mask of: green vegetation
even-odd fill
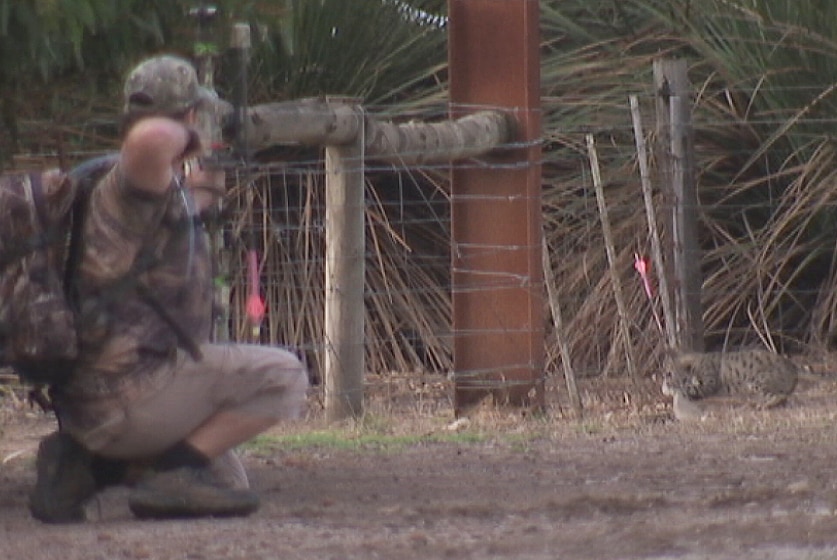
[[[268,455],[277,450],[333,449],[344,450],[396,451],[409,447],[431,443],[473,444],[482,443],[495,438],[503,439],[503,436],[474,431],[446,432],[436,432],[425,434],[397,434],[359,430],[333,428],[335,429],[309,431],[287,435],[268,434],[259,436],[244,445],[243,449],[251,453]],[[520,440],[520,435],[511,437],[511,440]]]
[[[36,151],[41,147],[28,143],[20,123],[29,118],[78,123],[84,119],[111,119],[118,110],[122,76],[138,59],[163,50],[183,54],[224,52],[229,44],[228,34],[233,22],[250,21],[254,29],[250,92],[252,103],[330,94],[362,98],[368,103],[392,103],[423,83],[439,83],[431,78],[446,59],[445,32],[435,27],[419,25],[405,18],[399,4],[374,0],[282,0],[202,2],[185,0],[96,0],[36,1],[0,0],[0,166],[15,152]],[[227,83],[236,76],[234,62],[221,55],[217,86],[227,98],[233,87]],[[217,5],[217,16],[201,28],[190,10],[204,4]],[[432,9],[437,2],[412,2],[417,7]]]

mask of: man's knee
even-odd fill
[[[264,393],[265,397],[269,392],[273,395],[274,406],[273,411],[278,420],[296,418],[300,416],[309,386],[309,382],[307,369],[303,363],[297,356],[290,352],[282,350],[277,355],[276,360],[269,369],[270,384],[272,390]]]
[[[303,362],[298,357],[294,356],[293,358],[294,364],[288,385],[288,391],[297,399],[301,402],[304,401],[309,387],[309,377],[307,369]]]

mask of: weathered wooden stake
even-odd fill
[[[662,304],[664,325],[667,347],[674,350],[677,346],[677,340],[675,320],[671,302],[671,294],[668,284],[663,256],[660,231],[657,223],[656,212],[653,202],[653,192],[648,165],[647,145],[645,140],[638,100],[637,96],[631,95],[629,99],[630,102],[640,176],[652,250],[652,257],[658,283],[658,295]],[[651,305],[655,305],[652,300]]]
[[[549,253],[549,247],[544,233],[542,237],[542,261],[544,280],[550,309],[553,321],[553,327],[557,338],[570,405],[577,419],[581,419],[583,415],[583,407],[572,363],[571,355],[564,328],[563,317],[558,299],[556,283]]]
[[[616,255],[612,231],[610,225],[609,215],[604,194],[597,151],[595,147],[595,142],[592,134],[586,134],[586,141],[595,191],[598,205],[606,253],[609,266],[611,283],[615,301],[617,305],[620,336],[625,353],[626,363],[629,374],[633,380],[638,379],[630,333],[630,322],[623,294],[618,267],[616,261]]]
[[[697,218],[698,206],[694,173],[693,136],[691,124],[691,89],[687,73],[687,64],[685,60],[657,59],[653,65],[656,95],[658,151],[664,185],[670,189],[673,202],[672,218],[674,295],[678,345],[681,350],[701,351],[704,347],[701,296],[702,279],[700,269],[700,252],[697,237]]]
[[[364,329],[365,235],[364,186],[364,140],[362,115],[359,110],[356,114],[361,133],[349,143],[327,146],[325,152],[326,174],[326,251],[325,340],[324,381],[326,416],[328,422],[361,415],[363,402],[363,382],[365,366]]]

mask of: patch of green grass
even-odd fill
[[[484,425],[477,424],[454,432],[439,426],[418,430],[405,430],[403,425],[397,426],[372,418],[363,418],[349,425],[325,426],[285,433],[268,432],[257,437],[242,446],[245,451],[260,455],[270,455],[276,452],[330,450],[389,453],[432,444],[472,445],[495,444],[508,448],[511,452],[526,453],[531,449],[533,441],[550,437],[539,423],[510,430],[506,426]]]
[[[359,433],[338,429],[333,430],[319,430],[285,435],[263,434],[242,445],[242,449],[257,454],[268,454],[277,450],[287,451],[291,450],[320,449],[390,451],[394,451],[429,443],[456,443],[467,444],[480,443],[489,439],[488,435],[475,432],[416,434],[399,435],[380,433]]]
[[[524,436],[519,434],[513,435],[499,431],[471,428],[455,431],[449,431],[437,426],[424,426],[418,429],[405,429],[403,424],[393,425],[392,421],[372,414],[367,414],[350,424],[321,427],[289,433],[274,433],[270,432],[260,435],[241,446],[243,450],[257,454],[269,454],[279,450],[285,451],[313,449],[364,450],[389,452],[432,443],[477,444],[489,441],[505,440],[508,436],[517,441]]]
[[[580,433],[587,435],[596,435],[602,433],[604,430],[604,426],[597,422],[585,421],[578,424],[577,429]]]

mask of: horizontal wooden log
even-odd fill
[[[434,123],[421,123],[413,122],[402,124],[380,122],[367,118],[366,125],[366,148],[368,157],[399,165],[406,165],[452,161],[482,155],[508,141],[509,135],[509,124],[505,114],[495,111],[481,111],[456,120]]]
[[[297,101],[268,103],[250,107],[247,111],[248,119],[245,128],[246,144],[250,150],[259,150],[280,144],[339,145],[353,142],[363,130],[361,124],[365,122],[364,144],[367,158],[402,165],[443,162],[482,155],[508,141],[511,135],[510,119],[504,113],[497,111],[480,111],[456,120],[433,123],[412,122],[400,124],[379,121],[369,116],[357,105],[318,99],[306,99]],[[225,103],[220,114],[227,115],[232,112],[232,106]]]
[[[327,145],[338,145],[350,143],[357,137],[361,129],[361,112],[351,105],[340,103],[330,103],[320,99],[305,99],[300,101],[267,103],[249,107],[247,111],[248,120],[245,127],[246,143],[251,150],[258,150],[281,144]],[[232,111],[231,105],[228,110]]]

